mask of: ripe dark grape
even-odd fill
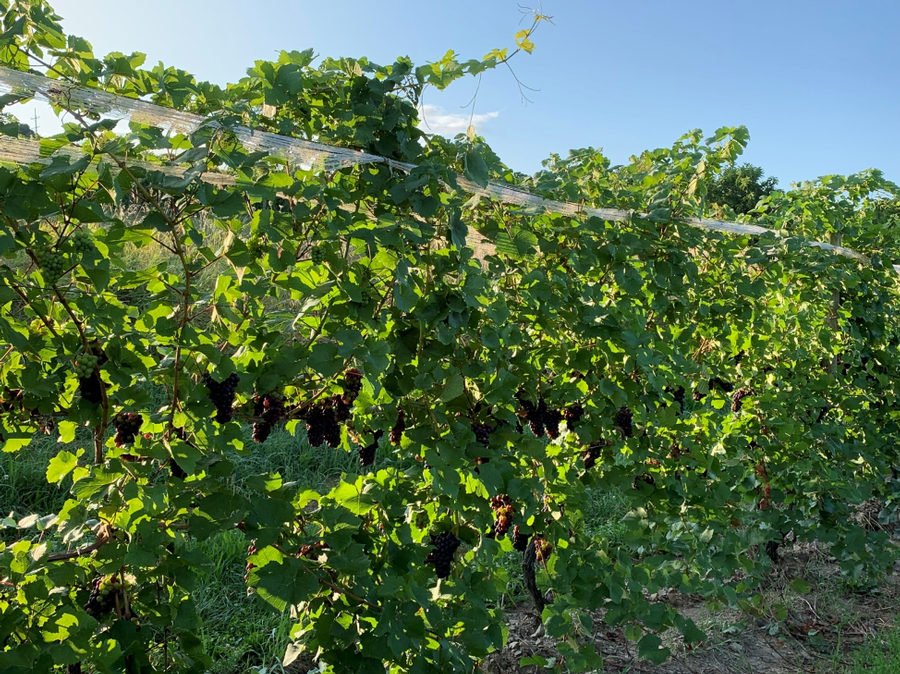
[[[138,432],[142,424],[142,419],[140,415],[128,413],[119,413],[113,419],[113,425],[116,431],[114,440],[116,447],[121,447],[133,443]]]
[[[231,373],[223,382],[219,382],[214,379],[208,373],[203,380],[209,392],[209,397],[216,409],[216,414],[215,418],[216,422],[223,424],[231,421],[233,412],[233,407],[237,385],[240,379],[238,373]]]
[[[735,413],[739,412],[742,408],[744,398],[754,393],[753,389],[748,387],[743,387],[734,392],[732,399],[731,411]]]
[[[447,578],[450,574],[451,565],[455,550],[460,546],[460,542],[451,532],[443,532],[435,536],[431,535],[431,543],[435,549],[429,553],[426,558],[425,562],[434,566],[436,574],[439,578]]]
[[[731,393],[734,389],[734,385],[730,382],[724,380],[719,377],[715,377],[710,379],[708,383],[709,389],[717,388],[721,390],[726,393]]]
[[[383,435],[383,431],[379,429],[374,432],[374,438],[372,443],[368,445],[359,447],[358,452],[360,465],[365,467],[373,464],[376,456],[376,453],[380,439]]]
[[[683,386],[679,386],[676,388],[667,387],[666,391],[673,395],[674,400],[679,406],[679,414],[684,413],[685,399],[685,390]]]
[[[570,405],[564,410],[563,415],[568,427],[571,428],[583,418],[584,414],[584,409],[581,403],[577,403]]]
[[[115,608],[115,594],[121,587],[121,583],[115,583],[111,577],[96,577],[92,583],[91,590],[88,601],[83,607],[86,612],[93,618],[99,619],[103,616],[111,613]]]
[[[335,416],[335,412],[331,398],[322,401],[310,410],[306,418],[308,439],[311,446],[320,446],[324,443],[333,448],[340,446],[341,431],[339,423]]]
[[[351,406],[347,404],[342,396],[334,395],[332,398],[332,405],[334,409],[335,419],[340,423],[348,421],[351,417]]]
[[[518,401],[520,406],[517,415],[519,418],[527,421],[534,417],[536,410],[536,406],[531,401],[524,397],[522,390],[520,389],[515,395],[516,400]],[[521,423],[516,427],[521,429]]]
[[[525,551],[531,538],[526,534],[521,533],[518,525],[516,525],[513,530],[512,541],[513,546],[516,551],[523,552]]]
[[[352,368],[345,373],[343,385],[343,401],[346,405],[351,406],[357,398],[362,388],[362,381],[363,375],[358,369]]]
[[[543,414],[543,422],[548,439],[554,440],[559,437],[559,425],[563,418],[563,414],[558,409],[546,408],[546,405]]]
[[[542,396],[536,405],[525,398],[520,390],[515,396],[521,405],[517,414],[521,418],[527,420],[531,431],[536,437],[541,438],[546,434],[552,440],[559,437],[559,424],[565,416],[559,410],[550,408]]]
[[[633,481],[632,488],[635,489],[639,489],[641,483],[648,485],[651,487],[655,487],[655,480],[653,476],[647,473],[643,473],[640,475],[636,476]]]
[[[492,425],[476,422],[472,422],[472,429],[477,441],[486,447],[488,447],[491,434],[494,429]]]
[[[582,456],[586,469],[591,469],[596,464],[596,460],[601,456],[603,448],[607,445],[603,442],[594,442],[589,445]]]
[[[406,428],[405,421],[405,413],[402,409],[398,409],[398,415],[396,423],[390,432],[389,439],[393,445],[398,445],[401,443],[403,434]]]
[[[268,394],[256,400],[256,415],[261,419],[253,424],[253,438],[255,442],[264,442],[269,436],[275,425],[283,418],[285,411],[284,400],[271,394]]]
[[[616,414],[614,424],[619,428],[620,428],[625,438],[630,438],[633,434],[633,427],[632,423],[633,413],[628,407],[622,407]]]

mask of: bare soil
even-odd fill
[[[584,635],[583,640],[591,639],[604,660],[604,672],[614,673],[695,674],[790,674],[800,673],[833,674],[843,671],[850,651],[885,627],[893,625],[899,610],[897,599],[900,593],[900,567],[877,587],[866,592],[855,592],[853,586],[842,579],[839,570],[827,554],[815,546],[799,545],[782,550],[782,558],[764,594],[769,610],[767,615],[753,617],[729,610],[712,612],[701,599],[670,592],[654,600],[670,603],[707,633],[707,640],[688,649],[674,629],[660,636],[674,654],[666,663],[656,666],[637,657],[635,643],[626,639],[622,629],[604,626],[602,611],[594,613],[594,634]],[[534,674],[551,671],[566,671],[565,664],[557,650],[555,640],[543,635],[539,618],[531,605],[523,605],[508,612],[509,639],[505,648],[487,658],[480,666],[482,674]],[[539,655],[560,668],[556,669],[520,664],[522,658]],[[794,578],[803,578],[813,587],[809,593],[798,594],[788,587]],[[787,607],[787,616],[780,620],[774,616],[777,604]]]

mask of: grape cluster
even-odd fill
[[[231,421],[233,412],[233,406],[237,385],[240,379],[238,373],[232,373],[222,382],[216,381],[211,375],[207,374],[204,379],[204,383],[208,390],[210,399],[213,403],[216,409],[216,414],[215,419],[218,423],[223,424]]]
[[[584,417],[584,409],[581,403],[576,403],[571,405],[570,405],[564,410],[563,415],[568,427],[571,428]]]
[[[391,429],[389,437],[390,442],[394,445],[398,445],[401,443],[403,434],[406,428],[405,421],[405,414],[402,409],[398,409],[398,413],[397,420],[394,427]]]
[[[546,433],[549,439],[554,440],[559,437],[559,427],[560,423],[563,419],[563,414],[557,409],[548,408],[542,398],[538,406],[538,411],[542,413],[543,417],[543,421]]]
[[[708,383],[709,389],[717,388],[726,393],[730,393],[734,390],[734,386],[732,383],[722,379],[719,377],[715,377],[710,379]]]
[[[559,423],[563,420],[563,415],[559,410],[550,408],[542,396],[536,405],[525,398],[520,392],[515,395],[520,404],[520,410],[518,415],[528,421],[532,433],[539,438],[543,437],[545,432],[551,440],[559,438]]]
[[[254,258],[263,258],[267,252],[266,240],[257,235],[253,235],[248,239],[246,243],[249,254]]]
[[[79,379],[85,379],[90,377],[99,361],[99,357],[91,354],[82,354],[75,364],[74,371],[76,375]]]
[[[331,399],[334,412],[335,418],[338,423],[342,423],[351,419],[351,405],[347,404],[342,396],[338,395],[333,395]]]
[[[94,579],[91,588],[91,592],[87,602],[83,607],[88,614],[95,619],[99,619],[103,616],[110,613],[114,610],[116,605],[114,593],[122,589],[124,585],[112,576],[102,576]]]
[[[249,574],[252,569],[256,567],[256,565],[248,560],[246,564],[244,578],[245,583],[248,580]],[[254,542],[248,546],[247,553],[248,558],[253,555],[257,553],[257,549]]]
[[[93,240],[89,232],[83,229],[79,229],[74,232],[70,238],[70,243],[74,252],[79,255],[84,255],[89,253],[95,249]]]
[[[743,387],[734,392],[732,398],[731,411],[735,413],[739,412],[742,408],[744,398],[754,394],[754,389],[747,387]]]
[[[325,252],[324,245],[319,244],[310,249],[310,259],[314,265],[319,265],[323,263],[325,259]]]
[[[583,461],[587,470],[593,468],[596,463],[597,459],[599,459],[602,454],[603,449],[607,446],[604,441],[590,443],[586,449],[582,456]]]
[[[546,563],[552,554],[553,550],[552,544],[542,538],[536,538],[534,539],[536,561],[539,563]]]
[[[679,414],[682,414],[684,412],[685,402],[685,389],[683,386],[679,386],[676,388],[667,387],[665,390],[673,396],[674,400],[679,406]]]
[[[116,447],[121,447],[133,443],[138,432],[142,424],[142,418],[139,414],[123,413],[119,413],[113,419],[113,425],[116,431],[114,440]]]
[[[253,424],[253,438],[255,442],[262,443],[268,438],[275,425],[283,418],[285,411],[284,400],[271,394],[268,394],[256,400],[256,414],[260,420]]]
[[[486,423],[472,422],[472,430],[475,435],[477,441],[487,448],[489,445],[491,433],[493,432],[494,427]]]
[[[380,439],[383,435],[383,431],[379,429],[372,434],[374,438],[372,443],[368,445],[359,447],[358,451],[360,466],[365,467],[373,464]]]
[[[317,560],[320,556],[323,549],[328,549],[328,545],[323,540],[310,545],[302,545],[297,553],[301,557]]]
[[[352,406],[361,391],[363,374],[356,368],[351,368],[345,373],[343,385],[343,401],[347,406]]]
[[[636,490],[639,489],[641,484],[645,484],[651,487],[655,487],[655,480],[653,476],[647,473],[643,473],[640,475],[636,476],[633,481],[632,488]]]
[[[513,521],[514,515],[514,511],[510,497],[505,494],[493,497],[490,502],[495,514],[495,519],[493,531],[496,538],[502,538],[508,531]]]
[[[0,411],[10,412],[20,407],[24,398],[24,394],[22,390],[12,390],[5,386],[3,396],[0,400]]]
[[[435,549],[429,553],[424,563],[433,565],[438,578],[448,578],[454,553],[461,543],[451,532],[443,532],[435,536],[431,535],[431,543]]]
[[[625,438],[630,438],[633,434],[633,423],[632,425],[633,413],[628,407],[623,407],[618,410],[615,416],[614,422],[615,426],[619,428],[623,434]]]
[[[94,404],[99,404],[102,400],[103,391],[104,385],[98,373],[94,372],[90,376],[83,378],[79,378],[79,392],[82,398]]]
[[[513,530],[512,541],[513,547],[516,551],[523,552],[525,551],[528,545],[530,538],[527,534],[521,533],[518,525],[516,525]]]
[[[41,248],[34,252],[35,259],[38,265],[45,275],[48,281],[53,282],[61,277],[65,269],[65,260],[61,253],[45,248]]]
[[[332,398],[328,398],[322,401],[308,412],[306,418],[306,423],[308,440],[311,446],[320,446],[324,443],[333,448],[340,446],[341,433],[340,426],[335,413],[335,409]]]

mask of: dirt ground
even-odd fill
[[[900,592],[900,567],[874,591],[858,592],[842,580],[838,569],[828,556],[814,546],[805,545],[783,549],[781,561],[764,596],[773,605],[779,601],[787,607],[787,618],[779,621],[774,616],[753,618],[733,611],[710,612],[702,600],[672,592],[657,600],[671,603],[707,633],[709,639],[687,650],[676,631],[661,636],[674,655],[664,664],[655,666],[637,658],[635,644],[624,637],[622,629],[604,626],[601,612],[595,614],[593,640],[597,653],[602,655],[605,665],[602,671],[611,673],[696,674],[753,674],[838,673],[846,665],[850,651],[884,627],[892,625],[900,608],[896,603]],[[566,670],[552,638],[539,635],[540,619],[530,606],[522,606],[508,613],[509,638],[505,649],[486,658],[479,668],[483,674],[530,674]],[[536,654],[561,666],[561,670],[547,669],[532,665],[520,666],[521,659]],[[799,595],[788,588],[794,578],[803,578],[813,587],[809,593]]]

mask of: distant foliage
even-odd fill
[[[745,163],[740,166],[734,166],[726,168],[711,181],[707,194],[707,199],[711,203],[730,207],[736,214],[745,214],[756,208],[760,200],[770,195],[776,188],[778,181],[775,177],[764,178],[764,173],[762,168]]]

